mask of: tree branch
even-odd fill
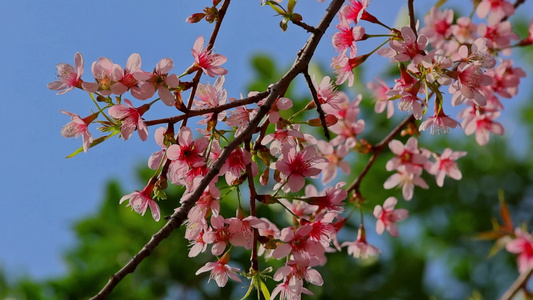
[[[415,119],[413,115],[411,115],[406,118],[391,131],[383,140],[373,147],[373,153],[367,164],[363,170],[353,183],[347,188],[347,192],[353,191],[358,192],[361,183],[364,178],[385,146],[398,134],[399,134],[404,127],[411,122],[413,122]]]
[[[145,124],[148,126],[167,123],[171,123],[173,124],[190,117],[198,116],[210,113],[218,113],[232,108],[249,104],[256,103],[261,100],[267,97],[270,92],[268,90],[256,94],[253,96],[238,100],[232,102],[217,106],[204,109],[196,110],[190,110],[184,115],[176,116],[167,118],[145,121]]]
[[[269,87],[267,100],[260,107],[257,114],[250,122],[244,131],[226,146],[218,158],[212,165],[208,172],[198,185],[194,192],[190,194],[189,198],[183,202],[181,207],[176,210],[169,220],[150,240],[122,269],[112,276],[104,288],[95,296],[91,299],[104,299],[124,277],[130,273],[134,272],[138,265],[165,239],[186,220],[189,211],[197,201],[210,182],[215,178],[233,150],[252,135],[262,119],[270,110],[274,102],[287,88],[292,80],[300,73],[307,68],[310,61],[324,33],[343,4],[345,0],[333,0],[327,10],[323,18],[317,27],[318,31],[312,34],[298,54],[296,59],[290,70],[276,83]]]
[[[525,287],[529,279],[533,273],[533,268],[529,268],[526,272],[522,273],[506,292],[504,293],[500,299],[501,300],[511,300],[517,292],[521,289]]]

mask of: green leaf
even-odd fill
[[[271,1],[267,1],[266,4],[267,4],[274,9],[277,13],[281,15],[285,15],[287,13],[278,3]]]
[[[259,280],[260,289],[265,299],[266,300],[270,300],[270,295],[269,290],[265,283],[261,280]]]
[[[289,0],[287,8],[288,13],[289,13],[293,14],[292,13],[297,2],[297,0]]]
[[[109,135],[107,136],[103,136],[96,139],[90,144],[89,148],[91,148],[101,143],[111,137],[119,133],[119,131],[114,131]],[[83,146],[82,146],[69,155],[64,158],[71,158],[75,156],[83,151]]]
[[[440,7],[446,3],[448,1],[446,0],[438,0],[435,5],[435,7],[439,8]]]

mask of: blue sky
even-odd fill
[[[90,64],[102,55],[123,66],[131,53],[139,53],[143,61],[143,70],[151,70],[161,58],[173,58],[175,66],[174,71],[179,74],[191,64],[192,58],[190,51],[196,38],[202,34],[207,40],[213,26],[204,22],[192,25],[184,22],[187,16],[200,11],[213,1],[64,1],[52,0],[47,1],[0,1],[0,34],[2,41],[0,48],[0,86],[2,93],[1,125],[0,186],[3,193],[0,215],[0,266],[15,275],[30,275],[37,278],[61,274],[65,269],[61,261],[61,254],[75,242],[70,228],[74,221],[95,212],[101,200],[104,183],[113,178],[120,180],[131,191],[142,188],[135,180],[135,167],[145,164],[150,154],[158,149],[151,136],[144,144],[135,134],[127,143],[116,138],[71,159],[64,158],[81,145],[81,140],[64,139],[60,134],[61,127],[70,120],[58,110],[64,110],[87,116],[92,106],[86,93],[76,90],[60,96],[45,88],[49,82],[56,80],[56,64],[60,62],[73,64],[74,53],[80,51],[85,59],[85,80],[91,81]],[[253,53],[270,53],[282,67],[290,64],[308,36],[293,25],[283,34],[277,25],[279,21],[270,8],[259,6],[260,1],[233,1],[215,47],[216,52],[228,56],[226,87],[230,96],[237,97],[248,92],[244,88],[252,74],[248,62]],[[297,9],[309,24],[317,24],[328,4],[307,0],[299,2]],[[404,1],[388,1],[386,10],[379,9],[379,0],[370,4],[370,11],[390,25]],[[318,50],[316,58],[326,67],[334,53],[330,41],[324,41]],[[533,11],[532,5],[529,1],[524,11]],[[419,1],[427,9],[429,1]],[[154,118],[150,111],[145,118]],[[331,30],[325,37],[331,38]],[[156,128],[149,128],[151,134]]]

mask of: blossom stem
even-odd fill
[[[407,117],[390,132],[383,140],[373,147],[373,153],[367,164],[361,173],[347,189],[347,192],[352,192],[350,191],[358,192],[362,181],[368,172],[383,149],[396,135],[400,133],[403,128],[408,124],[414,121],[415,119],[413,115]]]
[[[252,166],[251,162],[246,165],[246,172],[249,190],[250,198],[250,215],[256,217],[256,198],[257,194],[254,183],[254,178],[252,170]],[[251,268],[255,271],[259,271],[258,258],[258,247],[257,247],[259,235],[258,229],[253,228],[253,239],[251,261]],[[244,143],[245,149],[249,152],[251,152],[250,145],[251,141],[250,139]]]

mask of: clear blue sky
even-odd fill
[[[113,178],[119,179],[131,191],[142,188],[135,180],[134,171],[137,166],[145,164],[151,153],[158,150],[152,136],[144,143],[135,134],[127,143],[116,138],[71,159],[64,158],[81,145],[81,141],[60,137],[60,128],[70,120],[58,110],[70,111],[83,116],[88,115],[92,106],[87,94],[76,90],[61,96],[45,88],[49,82],[56,80],[56,64],[60,62],[73,64],[74,53],[80,51],[85,59],[85,80],[91,81],[90,64],[100,56],[104,56],[123,66],[131,53],[138,52],[143,60],[143,70],[151,70],[161,58],[172,57],[178,74],[192,63],[190,50],[196,38],[202,34],[207,40],[213,26],[204,22],[192,25],[184,23],[185,18],[195,12],[199,12],[213,1],[65,1],[51,0],[47,1],[0,1],[0,35],[2,42],[0,49],[0,90],[2,94],[1,125],[0,186],[2,193],[0,216],[0,266],[15,275],[30,275],[37,278],[61,274],[65,269],[61,260],[62,253],[75,242],[70,228],[74,221],[95,212],[101,200],[104,183]],[[289,65],[308,36],[293,25],[284,34],[277,26],[279,20],[270,8],[259,6],[260,0],[253,1],[233,1],[215,47],[216,52],[228,56],[226,87],[230,96],[237,97],[248,92],[244,88],[252,73],[248,64],[252,53],[267,52],[274,56],[281,66]],[[369,10],[390,25],[404,1],[373,1]],[[309,0],[298,3],[305,22],[316,25],[328,4]],[[318,50],[317,57],[326,67],[334,53],[329,41],[325,41]],[[524,11],[533,11],[530,0]],[[419,1],[426,9],[430,1]],[[386,2],[388,6],[384,9],[378,6]],[[327,38],[331,38],[332,33],[328,31]],[[149,128],[151,135],[156,128]]]

